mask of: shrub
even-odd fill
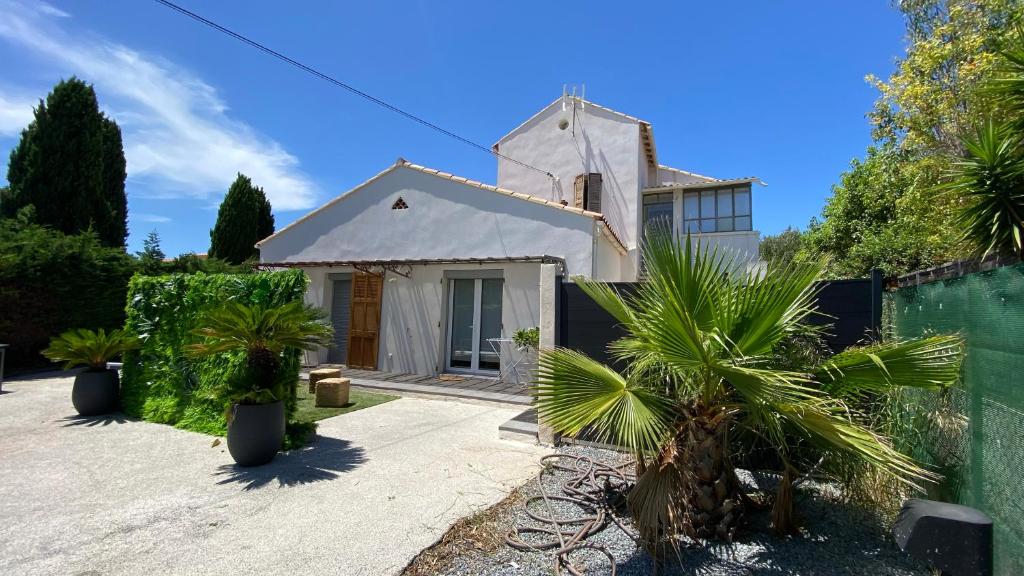
[[[212,434],[224,434],[226,423],[224,414],[228,401],[220,391],[230,388],[229,383],[244,375],[246,360],[244,352],[228,353],[201,359],[188,359],[184,348],[196,339],[190,332],[201,326],[199,320],[208,311],[230,300],[247,305],[276,306],[303,300],[307,280],[303,272],[294,270],[283,272],[263,272],[252,274],[176,274],[161,276],[135,276],[129,285],[126,328],[140,335],[142,346],[139,350],[126,353],[122,384],[122,404],[125,413],[151,421],[169,424],[182,428]],[[300,351],[292,350],[285,354],[278,375],[284,388],[289,391],[285,400],[287,414],[291,416],[296,404],[295,391],[300,363]]]
[[[131,258],[122,248],[104,247],[92,232],[69,236],[32,222],[31,209],[23,209],[17,218],[0,219],[0,342],[10,344],[6,359],[7,369],[11,371],[45,365],[47,361],[40,355],[51,337],[74,327],[85,326],[108,329],[119,328],[123,324],[125,296],[135,266]]]

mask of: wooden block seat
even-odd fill
[[[317,384],[315,405],[318,407],[342,407],[349,403],[350,389],[350,379],[337,377],[339,378],[327,378],[319,380]]]
[[[322,368],[311,370],[309,374],[309,393],[312,394],[316,393],[317,383],[321,380],[331,378],[341,378],[341,370],[337,368]]]

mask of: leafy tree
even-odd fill
[[[780,234],[767,236],[761,240],[759,250],[761,259],[769,261],[776,261],[782,265],[786,265],[793,261],[801,249],[802,241],[802,234],[798,229],[788,228]]]
[[[732,275],[733,258],[693,248],[688,237],[684,246],[668,233],[648,233],[643,246],[649,277],[633,295],[623,295],[607,284],[578,279],[582,289],[626,328],[628,335],[609,346],[614,355],[628,367],[623,374],[570,349],[541,350],[534,394],[539,416],[560,431],[576,434],[587,428],[631,450],[636,458],[637,482],[628,495],[629,508],[647,545],[653,548],[660,537],[679,535],[729,539],[742,513],[743,494],[731,462],[737,430],[746,430],[772,444],[786,465],[775,504],[774,524],[779,531],[792,529],[792,438],[797,437],[858,460],[900,481],[911,483],[934,478],[911,459],[895,450],[887,439],[853,408],[866,397],[905,387],[941,390],[955,382],[959,373],[961,341],[955,337],[939,336],[908,342],[890,342],[845,351],[820,363],[785,369],[774,362],[777,345],[800,328],[804,319],[814,312],[814,284],[819,272],[818,263],[767,264],[762,273],[743,276]]]
[[[975,244],[978,252],[985,254],[995,251],[1024,258],[1024,141],[1024,29],[1013,43],[1001,53],[1003,60],[1000,70],[1000,75],[989,81],[990,93],[1000,105],[1010,112],[1010,121],[989,120],[979,127],[975,135],[961,140],[965,154],[951,169],[952,180],[942,188],[960,205],[956,221],[966,240]]]
[[[895,72],[885,81],[870,75],[868,79],[881,93],[871,114],[874,141],[863,160],[855,160],[834,187],[820,220],[811,221],[801,257],[828,257],[827,276],[863,276],[875,267],[894,275],[964,257],[973,249],[951,225],[959,210],[959,200],[952,195],[936,196],[935,187],[943,182],[956,156],[966,151],[961,141],[990,116],[1001,120],[1010,113],[986,87],[987,80],[998,72],[1000,48],[1006,44],[1023,9],[1016,0],[900,0],[895,4],[905,14],[908,47]]]
[[[258,253],[254,243],[274,233],[274,219],[269,201],[262,188],[254,186],[250,178],[239,173],[220,206],[216,223],[211,232],[211,245],[209,253],[211,257],[222,259],[232,264],[238,264],[256,257]]]
[[[160,246],[160,240],[158,232],[154,230],[149,233],[144,241],[142,251],[136,253],[139,263],[139,267],[141,272],[148,275],[155,275],[164,273],[165,269],[165,255]]]
[[[10,189],[0,207],[3,216],[11,217],[24,206],[34,205],[38,222],[67,234],[74,234],[90,229],[95,230],[103,244],[109,246],[124,246],[127,233],[127,203],[124,186],[126,171],[120,131],[116,123],[101,113],[93,87],[74,77],[57,84],[44,101],[35,109],[34,119],[22,133],[20,141],[11,152],[7,178]]]

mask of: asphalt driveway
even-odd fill
[[[436,541],[455,520],[498,501],[511,489],[535,473],[543,448],[498,440],[498,426],[516,414],[515,409],[451,402],[406,398],[321,421],[318,438],[307,448],[280,456],[270,465],[249,470],[235,467],[224,446],[211,447],[212,437],[121,417],[86,419],[76,417],[70,402],[71,377],[6,380],[0,399],[0,574],[310,574],[387,575],[401,570],[420,550]]]

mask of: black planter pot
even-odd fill
[[[271,404],[255,405],[236,404],[232,406],[232,418],[228,424],[227,439],[228,451],[239,466],[257,466],[270,462],[282,447],[285,431],[285,412],[283,402],[279,401]]]
[[[105,369],[103,370],[87,370],[79,373],[75,379],[72,392],[72,402],[77,412],[82,416],[95,416],[113,412],[119,409],[119,379],[117,370]]]

